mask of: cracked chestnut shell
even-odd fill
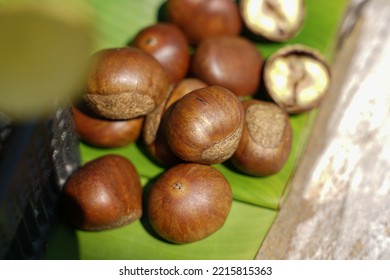
[[[306,12],[305,0],[241,0],[239,4],[241,14],[244,24],[247,28],[250,31],[254,34],[270,41],[277,42],[284,42],[296,36],[301,29],[304,23]]]
[[[105,49],[97,52],[91,58],[91,66],[83,98],[87,105],[91,109],[97,114],[110,119],[129,119],[146,115],[152,111],[164,100],[169,88],[169,84],[167,74],[158,61],[151,55],[135,47],[124,47],[120,48]]]
[[[157,23],[143,29],[137,34],[132,43],[132,45],[150,54],[160,63],[167,73],[170,84],[171,83],[177,82],[186,76],[189,68],[190,62],[189,44],[183,32],[175,25],[168,23]]]
[[[274,174],[281,170],[288,158],[291,150],[292,132],[290,121],[287,113],[273,102],[268,102],[254,99],[242,101],[245,112],[245,118],[244,127],[241,140],[234,154],[229,160],[237,169],[246,174],[254,176],[266,176]]]
[[[220,163],[226,160],[232,156],[237,147],[241,137],[243,127],[244,115],[243,107],[237,96],[227,89],[217,86],[210,86],[192,91],[183,97],[173,105],[167,121],[166,134],[167,141],[173,153],[180,158],[185,161],[203,164],[211,164]]]
[[[263,58],[261,54],[253,43],[244,37],[232,36],[219,36],[205,40],[196,48],[191,65],[191,70],[194,76],[202,80],[211,85],[216,85],[224,87],[241,97],[252,96],[256,93],[259,87],[261,79],[261,73],[263,62]]]
[[[213,166],[190,163],[183,163],[175,166],[166,171],[162,176],[157,179],[150,191],[147,202],[147,210],[150,222],[153,228],[160,236],[169,241],[175,243],[188,243],[197,241],[206,238],[220,229],[224,224],[229,214],[232,203],[232,194],[230,186],[225,177],[217,170]]]
[[[111,120],[98,116],[89,110],[84,106],[73,106],[72,109],[75,130],[80,139],[86,143],[93,146],[103,148],[110,148],[121,147],[136,142],[140,135],[143,127],[144,118],[142,117],[126,120]]]
[[[291,114],[304,112],[313,109],[319,105],[328,91],[330,86],[331,78],[331,72],[328,63],[322,54],[315,49],[302,45],[295,44],[283,47],[269,57],[264,66],[264,83],[267,93],[272,99],[276,103],[282,108]]]
[[[130,223],[138,219],[142,216],[142,189],[139,176],[133,164],[127,159],[118,155],[105,155],[87,163],[75,172],[68,180],[64,186],[62,197],[62,209],[66,219],[70,224],[77,228],[84,230],[92,231],[109,229],[119,227]]]
[[[196,45],[207,38],[222,35],[230,35],[234,36],[240,34],[242,27],[242,22],[238,6],[233,1],[229,0],[167,0],[167,10],[170,21],[179,27],[187,37],[190,43]]]

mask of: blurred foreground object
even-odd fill
[[[79,167],[80,159],[77,140],[69,104],[74,95],[78,95],[87,70],[87,61],[92,45],[88,9],[77,1],[66,1],[66,5],[59,1],[0,1],[0,185],[0,259],[38,259],[43,252],[50,229],[57,217],[57,204],[63,185],[71,174]]]
[[[51,226],[57,217],[57,204],[63,185],[70,175],[79,167],[80,157],[71,112],[69,108],[64,109],[60,108],[51,117],[41,121],[26,123],[13,123],[8,121],[4,115],[0,115],[0,245],[0,259],[37,259],[43,251]]]
[[[38,116],[44,116],[54,112],[57,106],[69,101],[70,95],[78,94],[84,78],[89,55],[92,44],[88,8],[78,1],[66,1],[66,5],[60,1],[4,1],[0,2],[0,109],[12,118],[26,119]]]

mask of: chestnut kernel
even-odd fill
[[[189,243],[204,239],[216,232],[223,226],[229,214],[232,203],[232,194],[230,186],[225,177],[217,170],[213,166],[188,163],[177,165],[169,169],[155,182],[150,191],[147,204],[147,210],[150,222],[155,232],[168,241],[175,243]]]
[[[289,113],[298,113],[307,111],[319,105],[329,88],[331,77],[330,69],[324,57],[316,50],[306,46],[300,45],[289,45],[275,52],[267,61],[264,68],[264,82],[267,93],[277,104]]]
[[[109,229],[119,227],[130,223],[138,219],[142,216],[142,189],[139,176],[133,164],[127,159],[118,155],[106,155],[95,159],[87,163],[74,173],[68,180],[64,186],[62,200],[62,209],[68,222],[75,227],[84,230],[93,231]]]
[[[151,55],[135,47],[123,47],[121,48],[105,49],[97,52],[92,57],[91,70],[88,77],[85,93],[83,97],[87,105],[97,114],[110,119],[129,119],[146,115],[156,108],[164,99],[168,91],[169,84],[167,75],[158,61]]]
[[[142,117],[126,120],[111,120],[98,116],[89,110],[84,106],[79,108],[74,106],[72,108],[75,132],[83,142],[96,147],[105,148],[110,148],[121,147],[136,142],[140,135],[143,127],[144,118]]]
[[[197,45],[206,38],[222,35],[230,35],[234,36],[240,34],[242,27],[242,22],[239,10],[237,4],[230,0],[199,0],[195,1],[191,0],[167,0],[167,10],[170,21],[182,29],[191,44]]]
[[[240,3],[240,11],[245,25],[248,29],[252,33],[270,41],[279,42],[284,42],[296,36],[301,29],[303,25],[306,13],[305,4],[305,0],[242,0]]]
[[[221,36],[206,39],[196,48],[191,65],[191,70],[194,76],[202,80],[211,85],[216,85],[224,87],[228,89],[240,97],[251,96],[255,94],[259,87],[261,79],[261,73],[263,62],[263,58],[261,54],[253,43],[244,37],[232,36]]]
[[[245,112],[245,118],[244,127],[241,140],[234,154],[229,160],[237,169],[246,174],[254,176],[267,176],[279,172],[287,160],[291,150],[292,132],[291,125],[287,113],[274,103],[254,99],[242,101]]]
[[[189,68],[190,62],[189,44],[183,32],[175,25],[168,23],[157,23],[143,29],[137,34],[132,43],[132,45],[150,54],[160,63],[167,73],[170,84],[171,83],[177,82],[186,76]]]

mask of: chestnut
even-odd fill
[[[291,114],[304,112],[312,109],[318,106],[328,91],[331,79],[331,74],[329,66],[326,60],[320,52],[310,47],[302,45],[295,44],[283,47],[271,55],[265,64],[264,69],[264,83],[267,94],[271,97],[273,101],[286,111]]]
[[[205,40],[196,48],[191,65],[191,70],[194,76],[202,80],[211,85],[218,85],[228,89],[240,97],[253,96],[257,91],[259,87],[261,79],[261,71],[263,63],[263,58],[261,54],[253,43],[244,37],[232,36],[219,36]]]
[[[144,118],[142,117],[126,120],[111,120],[98,116],[86,108],[86,106],[73,106],[72,109],[75,131],[79,138],[84,142],[95,147],[106,148],[112,148],[125,146],[138,140],[142,130]]]
[[[146,146],[147,150],[149,153],[157,163],[163,166],[168,167],[172,166],[179,163],[183,162],[183,160],[177,157],[172,151],[167,141],[166,137],[166,133],[167,121],[172,110],[170,106],[164,113],[161,117],[160,123],[156,133],[156,137],[152,143]]]
[[[203,88],[207,86],[209,86],[205,82],[197,78],[191,77],[187,78],[185,78],[180,81],[176,84],[175,85],[168,100],[166,105],[166,109],[168,108],[177,101],[190,92],[197,89]]]
[[[161,120],[162,117],[166,109],[166,105],[171,94],[174,85],[171,84],[170,88],[166,97],[163,102],[158,105],[154,110],[145,116],[145,120],[142,131],[142,135],[143,141],[147,144],[145,145],[150,145],[155,141],[157,133]]]
[[[240,34],[242,27],[242,22],[239,10],[237,4],[230,0],[199,0],[195,1],[191,0],[167,0],[167,12],[170,21],[182,29],[191,44],[196,45],[205,39],[210,37],[222,35],[230,35],[234,36]]]
[[[244,24],[251,33],[267,40],[275,42],[284,42],[296,36],[302,28],[306,13],[305,4],[305,0],[240,0],[240,11]]]
[[[62,201],[62,210],[67,221],[73,226],[82,230],[95,231],[116,228],[130,223],[138,219],[142,216],[142,189],[139,176],[133,164],[127,159],[121,156],[109,154],[95,159],[87,163],[81,167],[68,179],[63,188]]]
[[[155,109],[165,98],[168,91],[169,85],[167,74],[158,61],[151,55],[135,47],[120,47],[122,48],[102,49],[91,56],[91,70],[88,76],[85,92],[83,96],[84,100],[88,106],[97,114],[110,119],[129,119],[146,115]]]
[[[148,115],[146,117],[145,124],[143,128],[143,138],[147,148],[151,155],[161,164],[169,166],[180,162],[180,160],[172,153],[166,140],[166,136],[165,132],[169,107],[188,93],[194,90],[207,86],[207,84],[200,80],[195,78],[185,78],[173,85],[166,101],[161,104],[158,108]]]
[[[232,203],[232,192],[229,184],[225,177],[217,170],[213,166],[191,163],[184,163],[175,166],[169,169],[158,178],[151,188],[147,201],[147,211],[149,220],[154,230],[164,239],[173,243],[191,243],[205,238],[216,232],[223,226],[229,214]]]
[[[170,84],[171,83],[177,82],[186,76],[189,68],[190,62],[189,44],[183,32],[175,25],[168,23],[158,23],[144,28],[136,35],[132,43],[132,46],[139,48],[153,56],[160,63],[167,73]]]
[[[272,102],[270,102],[253,99],[242,102],[245,112],[245,118],[244,127],[241,140],[234,154],[229,161],[239,170],[247,175],[258,176],[267,176],[279,172],[284,165],[288,158],[291,150],[292,134],[292,130],[288,114],[278,106]]]
[[[243,127],[244,117],[244,113],[242,105],[237,96],[227,89],[219,86],[209,86],[192,91],[171,106],[172,110],[168,117],[165,131],[168,144],[175,155],[185,161],[203,164],[213,164],[220,163],[231,157],[236,149],[240,140]]]

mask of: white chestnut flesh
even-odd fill
[[[321,54],[314,50],[307,47],[292,45],[284,48],[272,55],[266,63],[264,70],[264,81],[266,89],[270,97],[281,107],[289,113],[298,113],[307,111],[319,105],[319,104],[327,92],[331,81],[331,74],[326,61]]]
[[[240,2],[240,10],[245,24],[248,29],[255,34],[271,41],[279,42],[283,42],[296,36],[303,24],[305,16],[305,4],[303,0],[244,0]]]

